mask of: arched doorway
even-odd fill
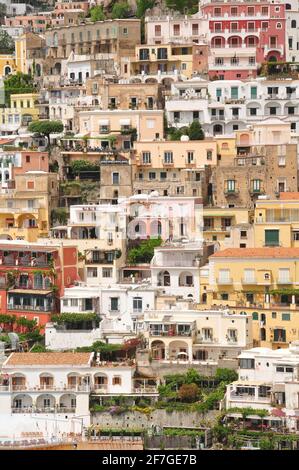
[[[164,345],[163,341],[160,341],[156,340],[158,341],[153,341],[151,344],[151,355],[154,360],[161,360],[165,359],[165,343]]]

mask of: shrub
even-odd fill
[[[178,397],[184,402],[192,403],[198,400],[200,395],[200,391],[198,386],[196,384],[192,383],[190,384],[185,384],[180,387],[178,393]]]

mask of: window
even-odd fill
[[[253,269],[244,269],[244,282],[246,283],[255,282],[255,270]]]
[[[261,180],[257,179],[254,179],[253,182],[253,192],[255,193],[259,193],[261,190]]]
[[[193,120],[199,119],[199,111],[193,111]]]
[[[142,298],[140,297],[134,297],[133,300],[133,312],[142,312]]]
[[[64,307],[68,307],[68,299],[63,299],[63,305]]]
[[[175,121],[179,121],[180,119],[180,112],[178,111],[174,111],[174,119]]]
[[[142,152],[142,160],[144,164],[150,164],[151,162],[151,153],[149,152]]]
[[[179,24],[175,24],[173,27],[173,30],[174,36],[179,36],[180,34],[180,26]]]
[[[155,36],[161,36],[161,25],[155,25]]]
[[[292,20],[291,23],[291,28],[296,28],[297,27],[296,24],[296,20]]]
[[[102,277],[105,278],[111,278],[112,276],[112,268],[102,268]]]
[[[235,180],[227,180],[227,192],[235,192]]]
[[[78,299],[71,299],[71,307],[78,307]]]
[[[265,230],[265,246],[279,246],[279,230],[267,230],[269,229]]]
[[[269,114],[272,115],[276,115],[277,113],[277,108],[275,107],[270,107],[269,110]]]
[[[262,22],[262,23],[261,27],[262,31],[267,31],[268,29],[268,22]]]
[[[188,151],[187,154],[187,160],[188,164],[189,164],[193,163],[194,159],[194,152],[192,151]]]
[[[282,313],[282,321],[290,321],[290,313]]]
[[[230,282],[230,270],[228,269],[220,269],[219,272],[219,278],[218,282],[222,283],[229,282]]]
[[[166,180],[167,178],[167,173],[165,172],[160,172],[160,179],[162,180]]]
[[[128,28],[123,28],[123,35],[128,35]]]
[[[250,91],[250,95],[251,99],[257,99],[257,87],[251,87]]]
[[[151,119],[146,119],[146,125],[147,129],[153,129],[155,126],[155,120]]]
[[[254,56],[250,56],[248,60],[248,64],[251,65],[255,65],[256,61],[256,60]]]
[[[207,150],[207,160],[212,160],[212,151],[211,150]]]
[[[259,315],[258,312],[253,312],[252,315],[252,320],[258,320],[259,319]]]
[[[119,185],[119,173],[112,173],[112,184],[115,185]]]
[[[227,300],[225,301],[229,300],[229,294],[227,293],[221,293],[220,296],[221,300]]]
[[[277,317],[277,313],[276,312],[272,312],[272,319],[276,319]]]
[[[87,277],[89,278],[93,278],[97,277],[97,268],[92,267],[88,267],[87,270]]]
[[[231,98],[234,99],[238,99],[238,87],[231,87]]]
[[[255,360],[250,358],[241,358],[240,361],[240,369],[254,369],[255,367]]]
[[[122,380],[120,376],[114,376],[112,380],[112,385],[120,385],[122,384]]]
[[[231,16],[238,16],[238,7],[231,7]]]
[[[285,284],[290,283],[290,270],[287,268],[279,268],[279,273],[278,282],[282,284],[287,283]]]
[[[283,366],[277,366],[276,368],[276,372],[284,372],[284,370],[285,370]]]
[[[277,24],[276,22],[276,29],[282,29],[282,25],[279,21]]]
[[[26,163],[30,163],[30,155],[26,155]]]
[[[255,14],[255,8],[253,7],[247,7],[247,12],[248,16],[254,16]]]
[[[156,178],[156,173],[154,172],[149,172],[149,179],[151,180],[155,180]]]
[[[167,152],[164,152],[164,163],[168,164],[172,164],[173,162],[173,152],[169,151],[165,151]]]
[[[119,298],[117,297],[113,297],[111,298],[110,299],[110,310],[113,311],[119,311]]]

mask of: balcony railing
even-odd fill
[[[53,310],[53,306],[42,306],[24,305],[13,305],[9,304],[7,308],[9,309],[7,310],[17,310],[24,311],[24,310],[28,311],[39,312],[39,311],[46,312],[50,312]]]

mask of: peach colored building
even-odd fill
[[[127,132],[131,129],[136,129],[137,133],[137,138],[142,141],[151,141],[155,139],[161,139],[163,136],[163,110],[115,110],[109,111],[94,110],[90,111],[82,111],[78,113],[78,126],[80,135],[88,135],[91,137],[99,137],[99,142],[103,136],[114,135],[116,136],[122,132]],[[94,139],[94,145],[98,145],[97,141]]]

